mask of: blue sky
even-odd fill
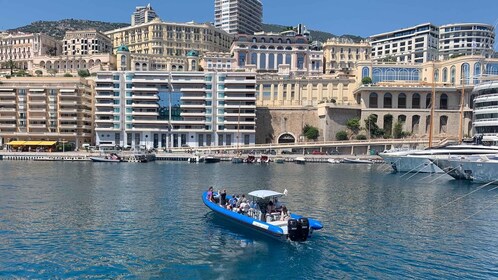
[[[498,23],[498,0],[492,0],[420,0],[416,1],[398,0],[357,0],[353,1],[319,0],[263,0],[264,10],[264,22],[286,25],[295,25],[303,22],[309,29],[326,31],[337,35],[350,34],[366,37],[374,34],[381,33],[426,22],[431,22],[438,25],[461,22],[480,22],[494,25]],[[145,5],[150,2],[152,6],[163,20],[168,21],[184,22],[189,21],[204,22],[213,21],[213,13],[214,0],[158,0],[152,1],[118,0],[88,0],[84,1],[64,0],[52,0],[48,1],[32,0],[0,0],[1,15],[0,20],[0,30],[22,26],[37,20],[57,20],[66,18],[85,19],[118,22],[129,22],[131,14],[136,6]]]

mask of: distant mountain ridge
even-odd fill
[[[130,26],[130,24],[124,23],[113,23],[107,22],[86,20],[72,19],[62,19],[64,20],[52,21],[36,21],[28,25],[12,29],[6,31],[9,32],[39,33],[43,33],[49,35],[55,38],[61,40],[64,36],[66,31],[82,30],[95,29],[99,31],[103,32],[124,27]]]
[[[8,30],[8,32],[40,33],[44,33],[60,40],[64,37],[66,31],[82,30],[95,29],[102,32],[129,26],[131,25],[127,23],[115,23],[98,21],[75,19],[63,19],[56,21],[36,21],[28,25]],[[358,42],[365,39],[359,36],[346,34],[338,36],[328,32],[309,30],[313,39],[324,42],[330,38],[349,38],[356,42]],[[271,32],[278,33],[289,29],[289,27],[287,26],[275,24],[263,24],[263,32]]]

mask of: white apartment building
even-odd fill
[[[188,52],[192,50],[197,50],[202,54],[205,52],[228,52],[232,42],[232,36],[224,31],[216,28],[210,24],[201,24],[192,22],[182,23],[164,22],[157,18],[149,22],[109,31],[104,33],[111,38],[115,53],[120,45],[126,45],[129,49],[131,53],[142,54],[156,55],[164,57],[185,57]]]
[[[52,141],[65,141],[74,143],[76,147],[81,147],[85,143],[92,143],[93,132],[92,91],[87,80],[78,78],[46,77],[41,78],[33,77],[13,77],[9,79],[0,79],[0,146],[15,140]]]
[[[247,34],[251,35],[262,30],[262,26],[263,6],[260,0],[215,0],[215,26],[231,34]]]
[[[104,53],[112,53],[112,43],[110,39],[104,34],[96,30],[79,30],[77,31],[67,31],[64,38],[62,42],[63,47],[62,54],[65,55],[88,55]]]
[[[0,68],[6,62],[10,60],[14,62],[16,69],[20,69],[27,70],[31,68],[32,59],[37,56],[51,55],[54,56],[61,53],[61,43],[56,39],[44,34],[39,33],[35,34],[17,33],[18,34],[0,33]]]
[[[296,75],[300,76],[307,75],[318,75],[323,73],[323,52],[310,50],[308,40],[303,36],[297,36],[293,37],[271,34],[258,33],[254,35],[237,35],[231,47],[231,53],[235,59],[234,69],[242,69],[264,73],[278,73],[284,75]]]
[[[494,26],[488,24],[476,23],[457,23],[455,24],[450,24],[444,25],[439,28],[439,59],[444,60],[456,55],[482,55],[487,58],[491,58],[494,54],[495,32]]]
[[[256,78],[254,73],[238,72],[159,72],[115,71],[98,73],[96,78],[95,121],[96,144],[108,144],[136,148],[161,148],[168,149],[174,147],[226,146],[251,145],[255,143],[256,95]]]
[[[372,59],[375,61],[379,61],[388,60],[393,62],[414,63],[422,63],[437,59],[438,55],[438,27],[430,23],[425,23],[411,27],[375,35],[369,37],[369,40],[372,47]]]
[[[147,6],[137,6],[134,12],[131,16],[131,24],[132,26],[141,24],[149,22],[158,17],[156,13],[153,9],[149,3]]]

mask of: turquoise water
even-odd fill
[[[279,279],[388,278],[445,278],[486,279],[498,277],[498,190],[491,186],[484,187],[456,181],[441,175],[409,175],[391,174],[385,165],[273,164],[269,165],[195,164],[158,162],[145,164],[124,164],[53,162],[16,162],[0,161],[0,278],[22,278],[227,279],[253,279],[272,277]],[[321,220],[325,229],[315,232],[311,241],[301,244],[282,243],[218,220],[202,203],[200,195],[209,185],[227,189],[229,193],[244,193],[263,188],[290,192],[285,202],[291,210]]]

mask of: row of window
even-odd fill
[[[415,92],[412,96],[411,108],[416,109],[430,108],[431,106],[431,95],[426,95],[425,105],[421,104],[421,95]],[[373,91],[369,96],[369,108],[379,108],[379,95]],[[383,108],[393,108],[393,96],[389,93],[385,93],[383,97]],[[398,108],[407,108],[407,97],[405,93],[399,93],[398,96]],[[439,109],[449,109],[448,104],[448,95],[443,93],[440,97]],[[425,106],[422,108],[421,105]]]

